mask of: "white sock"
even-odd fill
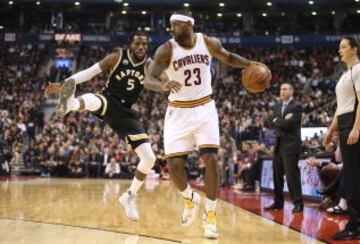
[[[192,198],[192,192],[193,192],[189,184],[188,184],[185,190],[181,192],[181,194],[183,197],[191,200]]]
[[[340,208],[344,209],[342,210],[347,210],[348,208],[346,200],[343,198],[341,198],[338,205],[340,206]]]
[[[205,198],[205,208],[207,212],[212,211],[216,211],[217,201],[218,200],[211,200],[207,198]]]
[[[138,180],[136,177],[134,177],[130,187],[129,190],[130,191],[132,192],[130,193],[136,194],[139,190],[143,184],[145,182],[143,181]]]
[[[79,110],[80,106],[80,104],[79,100],[75,98],[75,99],[72,100],[70,104],[70,109],[71,111],[75,111]]]

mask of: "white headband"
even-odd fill
[[[190,21],[193,26],[195,22],[194,19],[194,18],[187,16],[179,14],[172,14],[170,18],[170,22],[173,21],[179,21],[186,22]]]

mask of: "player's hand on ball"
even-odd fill
[[[242,73],[242,83],[244,87],[247,91],[251,93],[255,93],[264,92],[270,85],[271,76],[271,72],[270,71],[266,65],[258,62],[251,62],[251,65],[243,70]]]
[[[263,66],[268,67],[266,65],[260,62],[255,61],[251,61],[251,66],[260,66],[258,65]]]
[[[250,66],[261,66],[266,68],[269,69],[264,63],[259,62],[255,61],[251,61]]]
[[[48,98],[54,94],[59,92],[61,85],[60,83],[49,83],[44,92],[44,95],[47,99]]]
[[[181,84],[179,82],[175,81],[167,81],[163,83],[163,91],[170,91],[171,93],[175,93],[180,91],[181,89]]]
[[[255,61],[251,61],[251,65],[249,66],[261,66],[266,68],[267,69],[270,76],[270,80],[272,79],[272,75],[270,70],[267,65],[266,65],[263,63]]]

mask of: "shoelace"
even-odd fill
[[[132,208],[135,209],[137,208],[136,201],[135,202],[136,197],[133,195],[132,194],[129,198],[129,202]]]

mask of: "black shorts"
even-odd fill
[[[150,140],[144,129],[142,125],[139,121],[139,117],[137,113],[133,110],[123,105],[121,101],[117,98],[105,93],[106,94],[94,94],[101,99],[102,105],[99,110],[91,113],[103,120],[123,139],[135,149],[137,147],[141,144]]]

